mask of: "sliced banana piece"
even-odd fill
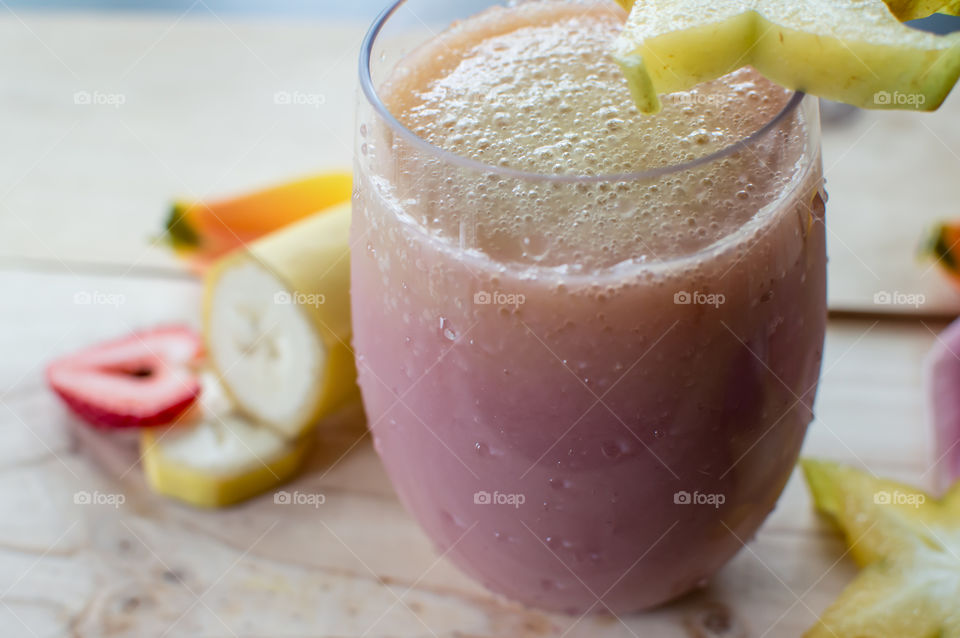
[[[350,208],[348,204],[319,213],[266,236],[218,262],[207,275],[204,308],[204,336],[211,364],[219,373],[225,388],[241,410],[253,420],[266,423],[289,440],[301,436],[312,424],[358,394],[354,361],[349,345],[351,333],[349,291],[349,242]]]
[[[201,507],[222,507],[245,500],[285,481],[297,471],[307,451],[309,436],[289,441],[267,426],[254,423],[239,414],[228,412],[218,414],[216,410],[206,408],[191,421],[164,429],[155,428],[142,430],[141,439],[142,461],[150,487],[158,493]]]

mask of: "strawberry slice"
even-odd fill
[[[191,367],[202,354],[202,343],[199,336],[187,327],[169,326],[141,332],[93,346],[56,360],[47,368],[47,378],[51,387],[78,416],[94,426],[108,429],[157,426],[174,421],[196,402],[202,387]]]

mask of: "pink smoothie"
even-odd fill
[[[421,138],[458,156],[497,167],[476,170],[410,142],[371,111],[361,113],[352,248],[352,300],[359,379],[375,445],[402,500],[443,553],[491,590],[533,606],[570,612],[641,610],[671,599],[702,583],[736,553],[769,514],[792,470],[812,414],[825,326],[825,255],[820,163],[811,109],[793,109],[765,136],[730,156],[657,177],[582,182],[524,177],[517,171],[573,177],[650,170],[707,156],[749,136],[781,112],[792,96],[748,69],[666,99],[662,114],[639,116],[607,48],[624,16],[606,5],[533,2],[467,19],[405,57],[379,92],[393,116]]]

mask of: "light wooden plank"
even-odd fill
[[[825,174],[829,196],[827,211],[830,307],[835,310],[917,313],[956,315],[960,310],[960,295],[928,261],[917,258],[917,249],[929,228],[939,220],[960,220],[960,182],[956,179],[960,166],[960,131],[955,124],[960,116],[960,92],[955,91],[936,113],[919,113],[900,111],[859,111],[839,126],[825,123],[823,141]],[[875,303],[874,294],[887,292],[894,304]]]
[[[117,14],[52,14],[42,13],[0,14],[0,56],[11,61],[0,87],[0,139],[4,139],[4,153],[0,154],[0,257],[30,257],[66,262],[91,262],[183,268],[167,251],[152,247],[173,197],[230,194],[326,168],[351,166],[356,59],[364,27],[356,23],[282,23],[242,21],[226,24],[202,9],[202,3],[188,17]]]

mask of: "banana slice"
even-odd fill
[[[215,421],[205,420],[189,425],[172,426],[167,432],[144,430],[141,437],[141,454],[147,478],[153,491],[199,507],[224,507],[250,498],[289,479],[298,469],[307,450],[307,438],[289,442],[267,427],[257,425],[238,415],[229,415]]]
[[[201,507],[222,507],[245,500],[285,481],[298,470],[309,447],[309,436],[289,441],[267,426],[255,423],[236,413],[213,377],[206,373],[202,379],[204,391],[202,408],[197,409],[191,420],[166,428],[143,429],[141,433],[141,456],[148,482],[155,492]]]
[[[349,299],[349,244],[350,205],[343,205],[294,223],[251,244],[218,262],[206,277],[204,335],[212,367],[217,370],[226,389],[239,408],[252,419],[269,425],[287,440],[301,436],[314,422],[358,395],[353,355],[348,345],[351,334]]]

